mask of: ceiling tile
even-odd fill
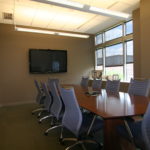
[[[120,21],[115,18],[98,15],[93,14],[79,11],[67,8],[57,7],[59,6],[50,5],[43,3],[39,3],[34,1],[28,0],[0,0],[0,22],[3,23],[13,24],[15,21],[15,24],[20,25],[36,27],[44,28],[49,29],[53,29],[71,31],[87,33],[92,33],[94,34],[99,31],[109,27],[115,23],[120,22]],[[111,9],[117,11],[132,13],[133,10],[139,7],[139,4],[140,0],[73,0],[81,3],[90,5],[98,7]],[[13,13],[15,12],[14,16],[14,21],[10,20],[3,19],[2,16],[2,12],[6,12]],[[14,10],[15,7],[15,11]]]

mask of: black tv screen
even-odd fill
[[[67,51],[65,50],[49,50],[51,49],[46,50],[40,49],[29,49],[29,69],[30,73],[36,73],[41,74],[50,73],[54,73],[67,72]]]

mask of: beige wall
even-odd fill
[[[134,42],[133,41],[134,46],[133,44],[134,48],[134,77],[137,78],[141,77],[141,51],[140,36],[140,9],[138,9],[134,11],[133,14],[133,34],[134,32],[133,36],[133,40]]]
[[[134,69],[135,77],[146,78],[150,78],[150,66],[149,68],[150,62],[150,1],[148,0],[141,0],[140,7],[140,9],[135,10],[133,14],[134,28],[134,53],[135,57],[134,65]]]
[[[75,38],[59,36],[30,33],[20,32],[14,31],[14,27],[12,25],[8,25],[0,24],[0,105],[3,105],[13,103],[19,103],[23,102],[34,101],[35,95],[36,90],[34,86],[33,81],[35,79],[46,81],[49,78],[59,78],[62,83],[71,83],[78,84],[80,81],[82,75],[88,74],[90,70],[94,68],[94,55],[93,51],[94,43],[93,38],[87,39]],[[28,52],[29,48],[50,49],[64,49],[68,50],[68,72],[66,73],[53,74],[39,75],[30,74],[29,71]]]
[[[140,18],[141,26],[140,24],[141,38],[141,77],[150,78],[150,0],[141,0],[140,11]]]

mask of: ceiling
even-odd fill
[[[113,17],[110,17],[94,14],[81,11],[68,8],[60,7],[48,4],[42,3],[37,2],[29,0],[0,0],[0,23],[11,24],[27,26],[44,28],[45,29],[50,29],[67,31],[76,32],[86,33],[90,34],[94,34],[112,25],[121,21],[117,18]],[[140,0],[72,0],[78,2],[85,4],[108,9],[132,14],[132,11],[139,7]],[[12,13],[13,19],[4,19],[4,12],[7,13]]]

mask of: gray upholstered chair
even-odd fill
[[[150,150],[150,102],[149,105],[145,114],[143,118],[142,125],[142,132],[143,140],[145,144],[145,148],[146,150]]]
[[[50,109],[50,113],[52,116],[54,120],[55,118],[56,122],[54,125],[54,126],[51,127],[45,131],[45,135],[47,135],[49,131],[50,131],[56,128],[61,127],[61,121],[64,111],[64,109],[60,94],[57,88],[56,81],[54,80],[52,80],[48,82],[48,86],[50,90],[50,93],[46,93],[50,95],[51,92],[52,97],[52,101],[53,101],[51,106]]]
[[[37,92],[36,99],[36,103],[40,105],[44,103],[45,97],[45,95],[42,89],[40,84],[39,84],[37,80],[34,80],[34,82]],[[40,106],[40,107],[32,111],[32,114],[35,114],[36,112],[40,112],[38,115],[39,118],[40,116],[42,111],[43,111],[46,109],[42,106]]]
[[[120,80],[114,80],[110,81],[112,80],[107,80],[106,83],[106,91],[115,93],[119,92],[120,84]]]
[[[150,80],[148,79],[144,80],[140,80],[132,79],[132,77],[129,85],[128,92],[128,93],[133,95],[137,95],[144,96],[148,97],[150,88]]]
[[[73,87],[72,89],[63,89],[62,87],[61,91],[62,99],[64,103],[65,107],[65,110],[62,121],[62,131],[64,127],[65,128],[72,132],[76,137],[77,138],[62,138],[62,141],[76,141],[75,144],[72,145],[66,148],[66,150],[68,150],[75,146],[79,144],[85,149],[84,143],[92,143],[97,144],[97,142],[93,140],[86,140],[85,137],[89,136],[88,135],[88,131],[90,126],[93,119],[93,115],[85,113],[82,113],[79,106],[78,102],[75,95]],[[96,119],[92,126],[91,131],[95,131],[99,129],[102,129],[103,125],[103,124],[102,120],[98,119]],[[85,138],[83,139],[82,139],[83,137]]]
[[[48,112],[48,115],[45,116],[39,119],[39,123],[40,123],[44,120],[49,118],[53,116],[51,113],[51,106],[53,101],[53,97],[51,96],[53,96],[48,85],[51,85],[51,83],[55,83],[57,88],[55,88],[59,91],[60,88],[59,81],[58,79],[48,79],[48,83],[43,84],[41,83],[43,87],[42,86],[43,90],[44,94],[45,92],[46,101],[44,103],[44,107],[46,112]]]
[[[133,79],[131,78],[128,90],[128,93],[131,95],[136,95],[148,97],[149,96],[150,84],[150,80],[148,79]],[[135,121],[141,119],[140,117],[129,117],[125,119],[128,121]]]
[[[95,90],[100,90],[102,85],[102,80],[98,80],[94,79],[92,83],[92,88]]]
[[[45,94],[45,100],[43,105],[44,107],[45,112],[47,112],[47,115],[39,119],[39,123],[40,123],[44,120],[49,118],[52,117],[51,111],[50,111],[52,103],[53,103],[52,99],[52,95],[51,97],[50,92],[48,88],[47,87],[47,83],[42,82],[41,84],[42,86],[43,91]]]
[[[89,77],[82,77],[80,85],[84,88],[87,88],[88,86]]]
[[[138,148],[140,148],[142,150],[150,150],[150,124],[149,126],[150,120],[150,102],[147,108],[147,110],[143,118],[143,120],[135,122],[128,122],[128,129],[129,127],[128,131],[125,125],[121,125],[117,127],[117,132],[118,130],[119,135],[131,142]]]

